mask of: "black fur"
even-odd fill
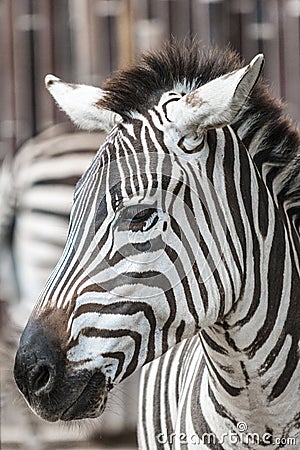
[[[186,42],[180,45],[175,41],[163,45],[162,50],[145,53],[134,66],[116,72],[112,77],[108,79],[102,87],[109,94],[100,102],[101,106],[114,111],[126,118],[133,111],[137,111],[143,114],[157,103],[163,93],[173,89],[177,83],[185,84],[185,93],[190,91],[221,75],[236,69],[242,66],[239,56],[235,52],[228,50],[224,52],[216,49],[201,49],[195,40],[191,45]]]

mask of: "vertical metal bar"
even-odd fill
[[[152,0],[146,0],[147,16],[147,17],[150,21],[153,17],[153,9]]]
[[[130,63],[134,60],[134,41],[133,32],[134,12],[135,0],[123,0],[120,12],[117,19],[118,35],[119,58],[118,65],[120,68]],[[150,3],[148,0],[148,5],[150,8]]]
[[[89,11],[90,3],[86,0],[69,0],[69,9],[71,24],[71,38],[73,57],[73,64],[74,70],[73,75],[74,79],[89,83],[91,80],[92,65],[91,56],[91,37],[92,33],[89,21]]]
[[[1,158],[10,153],[12,155],[16,146],[16,119],[15,100],[14,77],[14,53],[13,30],[12,26],[13,22],[12,13],[12,4],[11,0],[5,0],[2,4],[0,23],[0,43],[1,51],[0,55],[1,59],[1,71],[0,75],[1,81],[1,92],[2,106],[0,110],[0,130]]]
[[[263,18],[263,8],[261,0],[256,0],[256,11],[255,13],[256,17],[256,21],[258,28],[259,32],[257,38],[258,51],[261,53],[263,52],[263,44],[262,33],[261,35],[262,28],[261,28],[264,21]]]
[[[37,133],[36,114],[36,79],[35,74],[36,68],[35,59],[35,36],[36,32],[33,27],[34,9],[33,0],[29,0],[29,14],[31,17],[32,25],[28,31],[29,53],[29,59],[28,64],[30,76],[31,90],[30,88],[31,98],[31,102],[30,106],[32,111],[31,134],[32,136]]]
[[[16,145],[19,146],[32,135],[33,113],[31,106],[32,86],[31,82],[30,63],[31,56],[30,53],[30,37],[29,35],[30,29],[33,25],[33,20],[30,14],[29,1],[25,0],[21,2],[16,0],[12,1],[13,7],[12,11],[13,17],[14,62],[14,75],[16,110]]]
[[[167,2],[168,8],[168,35],[170,38],[173,34],[173,25],[172,27],[173,21],[173,17],[172,4],[172,0],[168,0],[168,4]]]
[[[284,9],[283,5],[282,0],[277,0],[278,8],[278,28],[279,44],[278,48],[279,56],[279,62],[280,84],[280,94],[285,100],[286,98],[286,90],[285,67],[285,47],[284,24]]]
[[[40,132],[54,123],[54,103],[50,98],[49,94],[46,90],[44,84],[44,76],[48,73],[55,73],[53,58],[53,27],[52,29],[53,15],[52,6],[50,0],[45,0],[42,2],[35,0],[35,13],[40,23],[36,33],[37,37],[35,45],[36,59],[36,69],[35,73],[36,83],[35,88],[36,110],[36,114],[37,132]]]
[[[188,28],[189,32],[188,37],[191,42],[194,36],[193,21],[193,19],[192,21],[193,15],[193,0],[188,0]]]
[[[233,8],[231,3],[227,0],[228,12],[229,18],[228,16],[229,28],[229,41],[232,47],[236,50],[242,55],[242,16],[240,6],[237,2]]]

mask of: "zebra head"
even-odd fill
[[[106,129],[109,133],[106,140],[76,188],[67,242],[63,254],[38,301],[21,338],[15,365],[16,382],[32,408],[46,420],[69,420],[100,415],[104,408],[108,391],[144,364],[160,356],[182,339],[193,336],[200,329],[220,321],[230,309],[241,288],[242,275],[236,263],[228,270],[229,247],[226,235],[231,232],[231,212],[226,193],[227,183],[235,183],[238,174],[226,172],[225,156],[232,160],[245,150],[229,125],[234,121],[246,102],[260,74],[263,59],[260,54],[244,67],[236,62],[233,68],[223,59],[224,65],[216,75],[211,67],[210,80],[187,73],[195,63],[193,57],[184,65],[179,63],[188,57],[179,52],[166,63],[166,54],[145,57],[141,65],[120,73],[106,83],[102,89],[88,86],[69,84],[51,75],[46,76],[46,85],[59,105],[77,125],[90,129]],[[160,71],[164,68],[172,82],[166,83]]]

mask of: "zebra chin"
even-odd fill
[[[103,374],[100,368],[88,369],[77,369],[67,361],[66,352],[62,347],[61,342],[51,331],[47,330],[43,324],[36,322],[28,324],[22,335],[15,360],[14,373],[15,380],[19,389],[34,412],[46,421],[54,422],[59,420],[67,421],[99,417],[103,412],[106,405],[108,394],[112,387],[110,379]]]
[[[108,391],[107,386],[104,375],[100,372],[93,374],[92,376],[80,395],[79,396],[74,403],[73,403],[60,415],[59,419],[63,421],[79,420],[81,419],[94,418],[98,417],[104,412],[107,401],[108,395]]]
[[[49,422],[64,421],[64,422],[77,420],[98,418],[104,412],[108,397],[108,390],[102,373],[95,373],[90,379],[77,398],[74,399],[73,392],[66,403],[65,401],[68,397],[68,392],[65,392],[65,396],[63,399],[58,396],[50,399],[52,404],[50,408],[47,400],[45,405],[42,399],[34,400],[30,406],[37,415]],[[65,408],[62,411],[61,406],[58,411],[52,408],[53,404],[60,405],[63,403]]]

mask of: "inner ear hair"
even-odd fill
[[[178,142],[177,145],[184,153],[191,154],[197,153],[202,150],[203,146],[204,146],[205,136],[205,129],[204,131],[202,127],[200,132],[196,131],[192,131],[184,136],[181,137]]]

